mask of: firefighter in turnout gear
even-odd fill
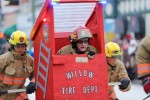
[[[140,45],[139,45],[137,50],[136,53],[137,68],[139,80],[140,78],[142,81],[143,86],[144,90],[146,93],[150,93],[150,36],[146,36],[141,42]]]
[[[26,48],[28,44],[28,40],[26,34],[23,32],[18,30],[14,32],[13,32],[9,40],[10,46],[9,51],[4,54],[0,56],[0,91],[3,91],[17,89],[22,89],[26,87],[24,86],[26,78],[28,78],[30,79],[30,83],[28,84],[26,88],[26,92],[12,93],[4,94],[0,94],[0,100],[28,100],[28,98],[27,94],[30,94],[34,92],[35,90],[35,82],[34,73],[33,62],[33,58],[26,53]]]
[[[91,37],[92,39],[92,34],[90,30],[85,27],[81,26],[80,26],[78,27],[77,27],[73,33],[69,36],[69,39],[71,43],[71,45],[67,45],[67,46],[61,48],[57,53],[58,55],[69,54],[87,54],[89,58],[93,58],[95,54],[96,53],[98,52],[95,47],[94,47],[89,44],[90,40]]]
[[[131,82],[129,78],[126,70],[124,65],[122,61],[118,59],[122,56],[123,51],[122,53],[122,51],[117,43],[112,42],[108,42],[105,46],[105,51],[106,55],[108,70],[108,81],[111,82],[119,82],[122,84],[120,85],[119,86],[120,91],[121,91],[125,92],[130,90],[131,86],[130,84]],[[109,100],[118,100],[115,93],[114,89],[113,87],[115,86],[109,86]]]

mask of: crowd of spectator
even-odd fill
[[[4,34],[3,38],[0,38],[0,45],[1,43],[0,48],[0,55],[3,54],[8,51],[9,46],[9,42],[8,44],[7,39],[5,35]]]
[[[138,42],[140,41],[137,41],[134,37],[129,34],[127,34],[123,40],[117,39],[114,41],[116,42],[120,45],[123,51],[123,61],[125,65],[126,69],[131,80],[134,79],[138,78],[137,77],[137,66],[135,58],[135,54],[138,47]]]

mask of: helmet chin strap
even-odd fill
[[[107,63],[111,68],[113,70],[117,69],[116,68],[115,64],[113,67],[111,64]]]

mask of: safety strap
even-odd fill
[[[25,80],[25,78],[12,78],[4,76],[3,81],[4,84],[10,84],[8,85],[17,84],[19,85],[20,84],[24,84]]]
[[[146,63],[142,64],[138,64],[138,74],[145,74],[150,72],[150,63]]]
[[[28,98],[28,94],[27,96],[26,92],[22,92],[24,93],[20,93],[15,99],[16,100],[24,100]]]

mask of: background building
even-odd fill
[[[115,21],[114,22],[115,27],[113,32],[114,32],[117,37],[118,35],[121,39],[125,38],[126,33],[127,34],[130,34],[136,38],[137,39],[141,40],[145,35],[149,35],[150,33],[150,27],[149,29],[150,21],[150,0],[108,0],[108,5],[107,3],[104,10],[105,14],[105,17],[106,21],[111,19]]]

